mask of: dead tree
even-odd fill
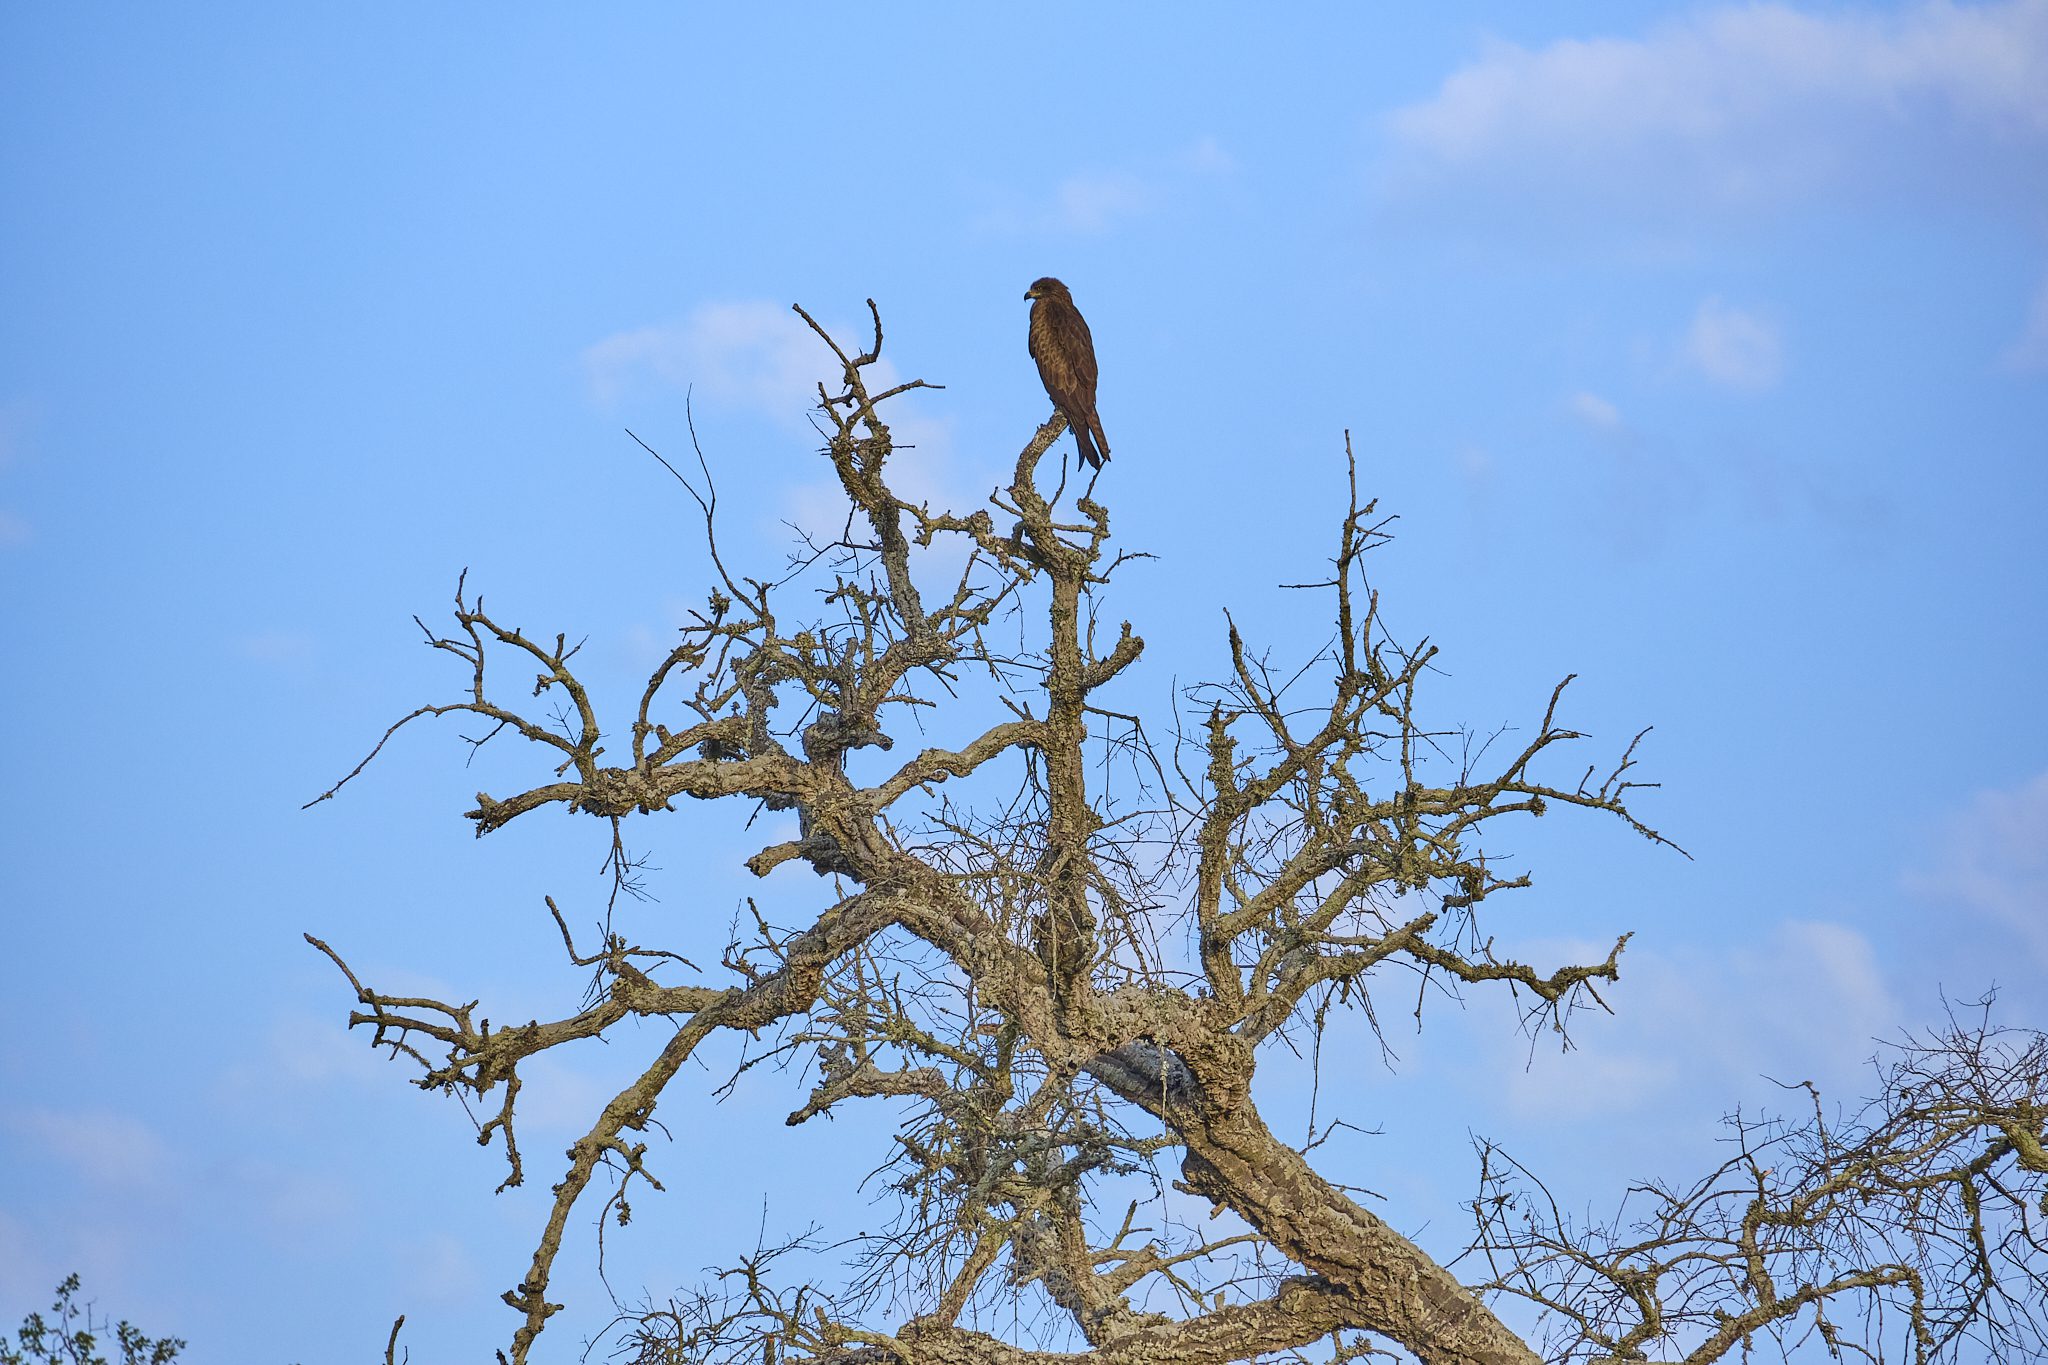
[[[764,1036],[813,1078],[792,1125],[861,1100],[899,1106],[906,1121],[890,1174],[901,1205],[892,1227],[857,1240],[842,1283],[781,1282],[773,1252],[744,1259],[702,1292],[630,1315],[623,1338],[637,1360],[899,1365],[1216,1365],[1276,1354],[1339,1360],[1396,1346],[1430,1365],[1495,1365],[1540,1357],[1489,1308],[1489,1293],[1529,1296],[1578,1329],[1562,1353],[1631,1359],[1692,1329],[1712,1360],[1795,1299],[1809,1304],[1849,1288],[1728,1275],[1732,1317],[1699,1318],[1671,1310],[1657,1245],[1630,1258],[1551,1223],[1515,1223],[1497,1158],[1478,1208],[1491,1283],[1468,1287],[1274,1133],[1252,1098],[1254,1073],[1275,1042],[1350,1011],[1375,1024],[1374,992],[1438,984],[1514,992],[1529,1023],[1560,1025],[1618,974],[1625,933],[1601,962],[1536,968],[1498,952],[1481,919],[1489,898],[1529,884],[1486,849],[1493,822],[1569,808],[1603,812],[1661,843],[1628,809],[1635,742],[1605,770],[1552,778],[1556,749],[1582,737],[1557,720],[1566,678],[1523,740],[1492,745],[1425,728],[1416,703],[1435,649],[1388,639],[1362,565],[1385,525],[1353,489],[1324,582],[1336,629],[1307,667],[1280,672],[1231,626],[1225,680],[1192,690],[1157,751],[1140,719],[1098,699],[1142,658],[1141,636],[1097,621],[1098,591],[1130,557],[1112,552],[1109,510],[1047,463],[1063,419],[1041,425],[986,508],[964,516],[908,502],[890,488],[888,404],[921,382],[870,389],[883,337],[878,314],[868,349],[851,354],[811,323],[839,363],[841,389],[818,394],[827,455],[849,506],[845,534],[802,555],[803,574],[772,582],[731,572],[719,551],[708,468],[693,480],[718,581],[623,721],[602,721],[564,643],[508,629],[459,587],[453,625],[427,641],[463,661],[465,691],[400,719],[464,714],[537,745],[551,777],[466,812],[480,837],[549,806],[607,821],[621,878],[626,824],[721,800],[797,813],[797,835],[756,850],[745,865],[758,878],[818,875],[814,912],[731,945],[721,980],[693,981],[671,950],[612,930],[586,955],[550,899],[571,962],[599,976],[585,1009],[494,1030],[472,1006],[375,992],[319,939],[356,991],[351,1023],[420,1067],[419,1085],[483,1099],[517,1185],[525,1173],[515,1134],[521,1067],[540,1052],[659,1015],[676,1029],[572,1145],[524,1278],[502,1297],[517,1315],[510,1359],[524,1363],[551,1315],[550,1284],[572,1211],[589,1200],[622,1217],[635,1180],[661,1188],[646,1130],[691,1099],[678,1074],[722,1030]],[[1169,1185],[1237,1215],[1244,1230],[1208,1242],[1156,1215]],[[2038,1170],[2041,1110],[2020,1108],[1981,1180]],[[1711,1192],[1680,1201],[1725,1268],[1755,1261]],[[1028,1342],[987,1326],[986,1308],[1029,1295],[1048,1313]],[[498,690],[510,665],[559,705],[537,720]],[[1828,1148],[1837,1164],[1912,1137],[1886,1128]],[[1114,802],[1090,782],[1111,763],[1132,774]],[[913,710],[919,731],[950,744],[899,753]],[[1615,1304],[1644,1316],[1613,1327]]]
[[[1540,1181],[1492,1144],[1483,1144],[1475,1249],[1495,1272],[1487,1288],[1528,1300],[1543,1310],[1553,1357],[1646,1362],[1660,1346],[1686,1361],[1711,1361],[1766,1341],[1787,1358],[1804,1347],[1836,1359],[2037,1361],[2048,1355],[2048,1150],[2048,1037],[1992,1024],[1988,999],[1973,1020],[1956,1019],[1934,1036],[1904,1038],[1876,1058],[1874,1096],[1859,1111],[1832,1117],[1812,1083],[1798,1085],[1803,1112],[1728,1117],[1728,1160],[1693,1183],[1633,1185],[1609,1221],[1576,1220],[1559,1209]]]

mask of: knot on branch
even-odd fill
[[[814,763],[823,763],[841,769],[845,752],[873,746],[886,751],[893,748],[893,739],[884,732],[872,716],[827,712],[803,731],[802,744],[806,757]]]
[[[475,795],[476,807],[464,815],[475,823],[475,835],[479,838],[501,826],[512,818],[516,813],[507,802],[502,802],[479,790]]]
[[[663,808],[666,802],[646,776],[634,770],[619,768],[600,768],[583,779],[580,792],[570,807],[599,817],[616,818],[638,811],[644,812]]]
[[[1082,676],[1083,691],[1091,691],[1105,684],[1138,659],[1144,648],[1144,640],[1133,633],[1130,623],[1126,620],[1121,626],[1118,640],[1110,653],[1085,667]]]
[[[855,880],[864,880],[862,873],[847,855],[843,845],[829,834],[808,828],[794,847],[794,856],[808,862],[819,876],[834,875],[846,876]]]
[[[1213,1206],[1212,1213],[1227,1206],[1231,1185],[1224,1173],[1197,1152],[1190,1150],[1184,1156],[1181,1168],[1181,1178],[1175,1185],[1182,1191],[1209,1200]]]

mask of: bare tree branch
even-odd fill
[[[1528,1028],[1562,1029],[1620,975],[1627,931],[1599,961],[1531,964],[1497,941],[1485,921],[1493,897],[1531,885],[1496,845],[1517,818],[1587,810],[1667,845],[1634,811],[1638,734],[1610,764],[1557,769],[1582,735],[1560,720],[1567,677],[1524,735],[1430,728],[1423,704],[1437,648],[1388,636],[1365,568],[1389,523],[1359,491],[1347,436],[1350,493],[1325,579],[1334,630],[1324,647],[1283,665],[1228,623],[1224,679],[1183,690],[1165,750],[1114,691],[1145,659],[1142,635],[1100,615],[1103,584],[1139,555],[1113,547],[1108,506],[1048,466],[1065,422],[1056,414],[1029,437],[988,506],[964,515],[907,501],[892,487],[890,407],[933,385],[879,380],[882,324],[871,302],[872,341],[854,352],[798,309],[841,370],[818,394],[817,424],[847,511],[839,532],[805,537],[782,577],[741,574],[718,545],[718,494],[693,427],[694,475],[668,464],[700,511],[715,582],[613,727],[566,633],[527,635],[457,583],[452,626],[424,630],[430,648],[461,661],[460,691],[405,714],[320,802],[335,796],[413,719],[464,713],[542,759],[523,791],[478,795],[467,817],[481,836],[550,806],[603,819],[615,894],[595,947],[580,953],[559,906],[546,900],[583,997],[559,1018],[493,1025],[478,1004],[382,994],[312,934],[355,993],[350,1025],[419,1070],[414,1083],[489,1107],[478,1141],[503,1137],[510,1186],[525,1175],[515,1135],[522,1070],[537,1055],[592,1037],[639,1049],[637,1075],[603,1103],[568,1151],[511,1306],[510,1360],[523,1365],[559,1304],[548,1298],[573,1215],[606,1172],[598,1215],[625,1222],[637,1181],[661,1191],[656,1115],[694,1102],[683,1065],[719,1034],[742,1035],[746,1054],[716,1094],[783,1067],[808,1078],[789,1124],[882,1103],[899,1121],[872,1177],[894,1200],[887,1226],[829,1246],[808,1234],[745,1254],[698,1289],[624,1315],[619,1350],[639,1362],[1024,1365],[1345,1360],[1398,1348],[1429,1365],[1526,1365],[1540,1357],[1489,1308],[1489,1295],[1532,1299],[1562,1334],[1552,1354],[1634,1359],[1676,1342],[1703,1361],[1758,1336],[1802,1330],[1846,1341],[1841,1304],[1931,1361],[1964,1340],[2038,1345],[2038,1191],[2043,1164],[2039,1045],[1984,1031],[1915,1045],[1871,1112],[1849,1124],[1736,1122],[1739,1156],[1694,1188],[1638,1190],[1648,1222],[1629,1231],[1569,1226],[1520,1167],[1486,1146],[1477,1247],[1489,1279],[1470,1287],[1328,1176],[1274,1133],[1252,1098],[1261,1058],[1354,1012],[1375,1030],[1374,989],[1511,992]],[[622,832],[629,821],[686,815],[697,800],[792,813],[742,859],[756,878],[815,873],[776,885],[809,909],[780,925],[750,901],[710,985],[655,979],[698,969],[668,941],[644,942],[621,925],[616,890],[640,886]],[[1175,1219],[1176,1190],[1242,1220],[1211,1236]],[[634,1022],[668,1021],[651,1049]]]

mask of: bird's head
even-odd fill
[[[1070,297],[1068,289],[1060,280],[1050,277],[1042,277],[1032,283],[1024,297],[1029,300],[1051,297]]]

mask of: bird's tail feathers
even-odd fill
[[[1098,452],[1087,423],[1070,423],[1070,427],[1074,435],[1077,452],[1081,460],[1092,468],[1100,470],[1107,454]]]
[[[1093,444],[1098,454],[1095,464],[1098,469],[1110,458],[1110,448],[1098,418],[1091,414],[1088,425],[1093,437]]]

